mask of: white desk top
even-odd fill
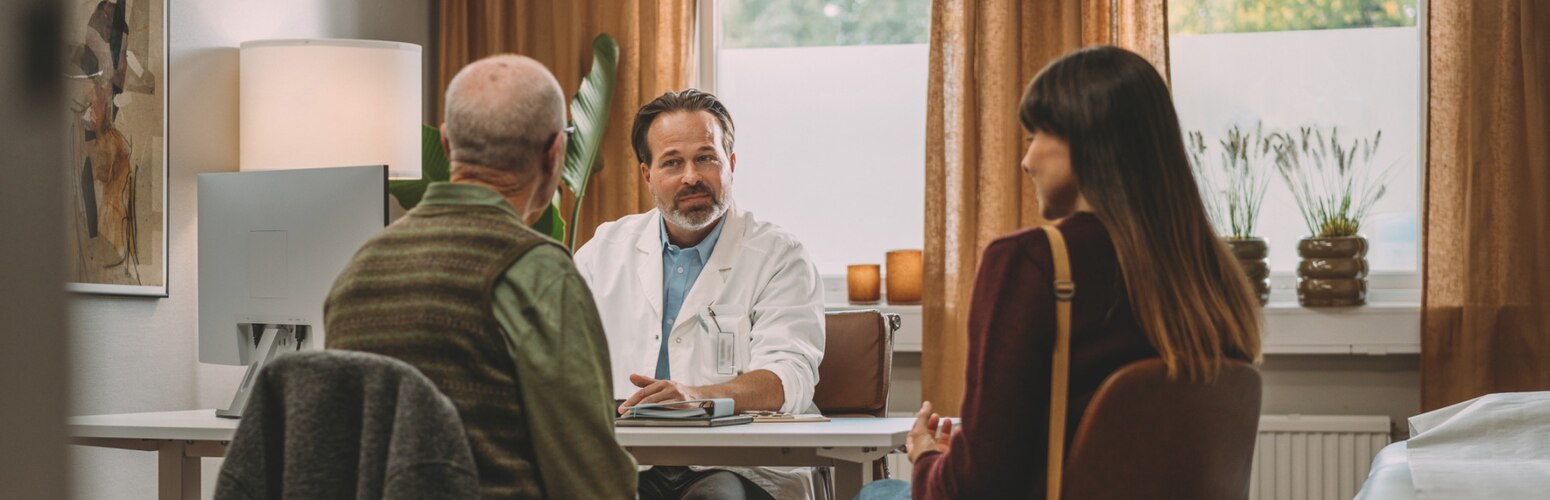
[[[907,434],[914,422],[913,418],[844,418],[823,422],[797,423],[758,423],[709,428],[663,427],[616,427],[615,431],[619,443],[624,446],[754,447],[868,447],[891,448],[903,445]]]
[[[624,427],[615,428],[617,439],[622,446],[651,447],[868,447],[891,448],[903,445],[914,418],[882,418],[878,419],[835,419],[828,422],[800,423],[763,423],[710,428]],[[69,418],[69,432],[72,437],[89,438],[166,439],[173,440],[230,441],[240,420],[215,417],[213,409],[82,416]]]
[[[196,410],[79,416],[69,418],[69,432],[72,437],[93,438],[167,439],[179,440],[231,441],[240,420],[215,417],[215,409]]]

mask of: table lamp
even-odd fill
[[[421,168],[422,90],[422,48],[415,44],[384,41],[325,39],[251,40],[240,44],[240,170],[249,171],[387,164],[390,179],[419,179]]]

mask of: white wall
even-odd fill
[[[433,3],[429,0],[382,2],[367,0],[170,0],[170,40],[169,223],[170,297],[158,299],[77,295],[71,309],[74,331],[72,414],[92,414],[225,407],[242,375],[242,368],[197,363],[197,258],[196,177],[198,173],[235,171],[238,163],[238,43],[261,38],[367,38],[420,44],[431,55]],[[81,498],[154,498],[156,491],[154,453],[73,447],[76,497]],[[206,459],[204,487],[208,496],[219,461]],[[435,83],[427,78],[428,91]]]

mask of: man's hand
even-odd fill
[[[931,451],[938,451],[946,453],[950,450],[951,438],[960,430],[953,425],[952,421],[932,412],[932,404],[926,400],[917,414],[917,420],[907,436],[906,446],[908,458],[913,465],[921,455]]]
[[[617,410],[621,414],[625,413],[624,408],[642,404],[656,403],[666,401],[677,401],[706,398],[697,389],[671,380],[658,380],[637,374],[631,374],[629,378],[630,382],[640,388],[625,401]]]

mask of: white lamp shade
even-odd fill
[[[358,40],[257,40],[240,44],[240,170],[248,171],[386,164],[391,178],[420,178],[421,162],[422,85],[421,46],[406,43]]]

